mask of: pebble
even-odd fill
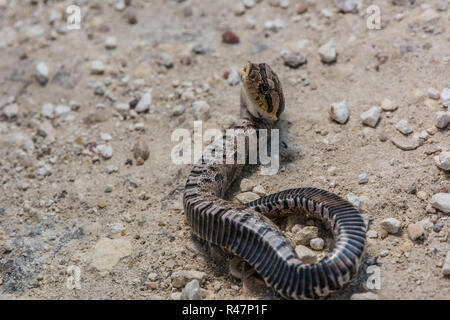
[[[308,6],[306,2],[302,3],[298,6],[297,11],[296,11],[298,15],[300,15],[306,12],[307,12],[308,8]]]
[[[256,200],[260,198],[256,193],[250,192],[245,192],[237,195],[236,197],[240,203],[241,202],[243,204]]]
[[[299,258],[303,265],[304,264],[311,264],[315,262],[316,262],[317,258],[316,254],[310,249],[302,245],[298,245],[295,247],[295,251]]]
[[[314,226],[310,226],[302,227],[299,225],[294,225],[292,229],[292,231],[294,234],[294,239],[296,244],[303,245],[308,245],[312,239],[318,238],[318,228]]]
[[[367,237],[370,238],[374,239],[378,238],[378,233],[374,230],[369,230],[367,233]]]
[[[450,193],[438,193],[434,195],[433,195],[430,202],[433,207],[445,213],[450,213]]]
[[[209,104],[205,101],[204,100],[200,100],[198,101],[194,101],[192,104],[192,106],[194,110],[194,115],[195,119],[205,121],[209,119],[210,117],[210,108]]]
[[[104,141],[110,141],[112,140],[112,136],[110,134],[101,132],[100,134],[100,138]]]
[[[350,300],[378,300],[378,295],[374,293],[370,292],[365,292],[367,293],[357,293],[353,294],[350,298]]]
[[[407,138],[399,137],[394,137],[390,139],[394,145],[402,150],[407,151],[413,150],[417,149],[420,145],[420,140],[416,137]]]
[[[318,52],[321,58],[322,62],[327,63],[331,63],[335,61],[336,61],[337,55],[335,43],[333,39],[332,39],[327,42],[327,43],[323,45],[319,48]]]
[[[47,121],[44,121],[40,123],[37,128],[37,134],[45,138],[47,142],[51,142],[55,141],[56,136],[56,132],[55,128],[51,125],[51,123]]]
[[[174,64],[174,60],[172,55],[165,53],[160,53],[155,56],[155,60],[158,65],[161,65],[167,68],[168,69],[172,68]]]
[[[196,281],[203,282],[206,278],[206,273],[198,271],[192,270],[182,270],[174,272],[171,276],[171,282],[173,287],[176,288],[180,288],[184,287],[187,283],[193,280],[198,280]]]
[[[449,122],[449,114],[448,112],[440,111],[436,113],[435,122],[435,126],[440,129],[445,129],[447,126]]]
[[[101,155],[104,159],[110,159],[113,155],[113,149],[111,146],[103,144],[96,146],[96,149]]]
[[[384,99],[381,104],[381,109],[382,107],[383,111],[391,111],[389,112],[395,111],[398,107],[397,105],[392,102],[392,101],[388,99]]]
[[[105,85],[101,82],[97,82],[99,81],[95,82],[93,86],[94,92],[96,95],[103,96],[105,93],[106,89]]]
[[[359,184],[364,184],[368,183],[368,175],[365,173],[363,173],[358,176],[358,180]]]
[[[365,125],[372,127],[376,127],[376,126],[380,119],[381,113],[381,108],[377,106],[375,106],[361,114],[362,123]]]
[[[48,66],[43,62],[39,62],[36,66],[36,71],[35,75],[38,82],[43,86],[48,82],[49,74]]]
[[[186,284],[186,285],[182,291],[181,296],[181,300],[201,300],[202,296],[201,290],[200,287],[198,280],[195,279]]]
[[[391,234],[395,234],[399,231],[401,224],[402,223],[398,220],[394,218],[386,218],[388,219],[384,219],[380,224],[381,227],[386,231]]]
[[[320,238],[315,238],[310,240],[310,247],[315,250],[322,250],[324,247],[324,240]]]
[[[41,114],[45,117],[49,119],[53,119],[54,115],[54,105],[50,103],[46,103],[42,106],[41,110]]]
[[[130,240],[121,238],[122,239],[114,239],[102,238],[98,240],[94,247],[94,252],[92,258],[92,263],[95,268],[102,273],[106,273],[112,270],[113,267],[124,257],[129,256],[132,252],[132,245]]]
[[[280,5],[281,8],[283,9],[287,9],[290,5],[290,1],[288,0],[281,0]]]
[[[172,116],[179,116],[183,114],[185,110],[185,109],[184,105],[177,105],[173,107],[171,112]]]
[[[396,129],[400,132],[405,135],[407,135],[413,132],[413,130],[411,126],[409,124],[407,120],[401,119],[403,120],[398,121],[396,125]]]
[[[294,52],[286,51],[282,53],[282,58],[284,62],[285,65],[291,68],[295,69],[301,66],[302,65],[307,63],[307,58],[302,54],[298,52]]]
[[[107,36],[105,40],[105,48],[109,50],[115,49],[117,46],[117,38],[114,36]]]
[[[441,93],[441,101],[444,106],[448,108],[449,106],[450,108],[450,88],[444,88]]]
[[[362,205],[362,203],[360,199],[355,195],[355,194],[351,193],[347,195],[346,198],[357,210],[360,210]]]
[[[137,165],[143,165],[146,160],[148,159],[149,155],[149,148],[147,143],[146,143],[144,139],[139,139],[134,145],[132,150],[134,157],[137,161]]]
[[[122,113],[123,112],[129,111],[130,109],[130,107],[128,103],[119,103],[117,104],[116,105],[116,110]]]
[[[2,109],[2,114],[5,115],[8,120],[10,120],[18,116],[19,112],[19,107],[17,104],[13,103],[13,104],[8,105]]]
[[[176,293],[172,293],[170,297],[171,300],[181,300],[181,297],[182,293],[180,292],[174,292]]]
[[[235,44],[239,43],[239,38],[233,31],[229,30],[222,34],[222,42],[228,44]]]
[[[148,111],[152,103],[152,88],[151,88],[147,90],[145,94],[143,94],[137,105],[135,109],[135,111],[139,113]]]
[[[445,276],[450,276],[450,250],[449,250],[446,255],[445,263],[444,264],[442,269],[444,277]]]
[[[91,62],[90,70],[91,74],[98,75],[103,74],[105,69],[103,62],[99,60],[95,60]]]
[[[264,28],[272,31],[277,32],[285,27],[283,20],[279,19],[274,19],[276,20],[269,20],[264,23]]]
[[[245,7],[243,3],[242,2],[238,2],[234,7],[234,13],[236,16],[240,16],[244,14],[245,14]]]
[[[55,115],[58,116],[59,116],[71,111],[71,108],[69,106],[63,105],[57,105],[54,110]]]
[[[233,127],[236,123],[236,118],[234,116],[230,115],[226,115],[222,117],[221,121],[221,125],[223,129],[228,129]]]
[[[416,223],[412,224],[409,224],[407,230],[409,239],[413,241],[414,241],[418,239],[424,235],[424,229],[423,225],[419,222]]]
[[[349,110],[348,108],[345,100],[342,101],[337,103],[333,103],[330,107],[329,112],[331,119],[341,124],[345,124],[347,121],[349,117]]]
[[[254,188],[255,184],[252,180],[245,178],[244,178],[241,180],[240,187],[241,192],[246,192],[250,191]]]
[[[113,186],[108,184],[108,186],[107,184],[104,190],[104,193],[111,193],[113,190]]]
[[[109,174],[111,174],[118,171],[118,167],[113,165],[110,165],[106,167],[106,172]]]
[[[240,76],[238,71],[236,70],[232,70],[229,74],[227,80],[228,84],[232,86],[238,85],[240,82]]]
[[[427,93],[428,93],[428,97],[431,99],[438,100],[440,97],[440,93],[437,89],[433,88],[428,88]]]
[[[51,165],[45,164],[38,168],[37,173],[40,176],[47,176],[51,175],[52,171]]]
[[[243,5],[244,3],[245,8],[250,9],[254,7],[255,5],[255,1],[253,0],[244,0]]]
[[[435,162],[438,167],[446,171],[450,171],[450,151],[442,151],[439,155],[434,157]]]
[[[426,200],[428,196],[426,192],[424,191],[418,191],[417,193],[417,197],[422,200]]]

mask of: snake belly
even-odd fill
[[[243,205],[225,200],[224,196],[231,184],[240,176],[246,164],[223,164],[203,159],[192,169],[185,187],[183,201],[186,218],[194,234],[200,238],[238,255],[253,267],[269,286],[275,289],[283,297],[296,299],[325,297],[332,291],[341,289],[357,272],[365,249],[366,228],[360,213],[347,201],[327,191],[314,188],[301,188],[291,189],[269,195]],[[291,244],[276,225],[264,215],[272,215],[287,209],[296,212],[306,211],[314,217],[323,221],[331,227],[335,241],[334,249],[321,260],[313,264],[302,264]],[[241,130],[238,134],[247,135],[250,129],[273,129],[271,124],[254,120],[243,120],[236,126]],[[224,142],[223,148],[227,149]]]

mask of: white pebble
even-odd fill
[[[384,99],[381,104],[381,109],[382,107],[383,111],[395,111],[398,107],[397,105],[392,102],[392,101],[388,99]]]
[[[239,71],[233,70],[229,73],[229,75],[227,80],[229,85],[234,86],[240,83],[240,76],[238,72]]]
[[[106,133],[102,133],[104,132],[100,133],[100,138],[104,141],[110,141],[112,140],[112,136],[110,134]]]
[[[359,184],[364,184],[368,183],[368,175],[365,173],[363,173],[359,175],[358,180]]]
[[[381,115],[381,108],[377,106],[375,106],[364,112],[361,114],[361,118],[363,123],[364,124],[371,127],[376,127]]]
[[[135,111],[139,113],[142,112],[148,111],[152,103],[152,88],[151,88],[147,90],[145,94],[143,94],[137,105],[135,109]]]
[[[98,60],[94,60],[91,64],[90,68],[91,72],[91,74],[96,74],[94,75],[103,74],[104,72],[104,65],[102,61]]]
[[[295,247],[295,251],[298,256],[300,260],[303,264],[311,264],[315,262],[316,262],[317,258],[316,254],[313,251],[306,247],[302,245],[299,245]]]
[[[98,145],[96,148],[97,151],[101,154],[104,159],[109,159],[111,158],[113,154],[113,150],[111,146],[106,145],[102,144],[103,145]]]
[[[335,61],[337,56],[336,48],[335,43],[333,39],[331,39],[325,44],[320,47],[318,52],[320,56],[322,61],[326,63],[330,63]]]
[[[50,103],[45,103],[42,107],[41,112],[43,116],[49,119],[53,119],[54,115],[54,105]]]
[[[444,106],[448,108],[449,106],[450,108],[450,88],[444,88],[441,93],[441,101]]]
[[[437,89],[433,88],[428,88],[427,93],[428,93],[428,97],[432,99],[437,100],[440,98],[440,93]]]
[[[450,171],[450,151],[442,151],[439,155],[434,157],[435,162],[437,166],[441,169],[448,171]]]
[[[117,38],[114,36],[107,36],[105,40],[105,48],[108,49],[115,49],[117,46]]]
[[[413,130],[411,126],[409,124],[407,120],[406,120],[403,119],[396,123],[396,129],[400,132],[405,135],[407,135],[413,132]]]
[[[337,103],[333,103],[330,107],[329,109],[329,113],[331,118],[332,119],[341,124],[342,124],[346,123],[349,117],[349,110],[348,108],[345,100],[342,101]]]
[[[311,239],[310,243],[310,247],[315,250],[322,250],[324,247],[324,240],[320,238],[313,238],[315,239]]]
[[[440,111],[436,113],[435,122],[435,126],[440,129],[443,129],[447,127],[449,120],[449,113],[444,111]]]
[[[250,9],[254,7],[255,5],[255,1],[253,0],[244,0],[244,4],[245,8]]]
[[[209,119],[210,117],[210,107],[206,101],[200,100],[199,101],[195,101],[192,105],[194,110],[194,115],[195,119],[205,121]]]
[[[41,62],[36,65],[36,73],[35,73],[37,81],[42,85],[45,85],[48,81],[49,73],[48,66],[43,62]]]
[[[349,202],[358,210],[360,210],[362,205],[362,203],[360,199],[355,195],[352,193],[351,193],[346,196],[346,197]]]
[[[398,232],[400,228],[401,224],[402,223],[398,220],[394,218],[386,218],[388,219],[384,219],[380,224],[383,229],[389,233],[394,234]]]
[[[448,193],[440,193],[433,195],[430,202],[433,207],[445,213],[450,213],[450,194]]]

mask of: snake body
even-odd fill
[[[246,168],[246,164],[226,164],[208,160],[205,155],[193,168],[186,183],[183,200],[186,217],[193,233],[200,238],[229,251],[242,258],[254,268],[268,285],[272,287],[282,296],[295,299],[308,298],[316,298],[326,296],[331,292],[342,288],[357,273],[364,251],[366,230],[364,222],[359,212],[347,201],[327,191],[314,188],[301,188],[291,189],[269,195],[243,205],[225,200],[225,194],[231,185]],[[306,211],[314,217],[323,221],[331,227],[335,240],[335,246],[329,254],[315,264],[302,264],[293,247],[280,230],[268,217],[284,211],[299,212]],[[246,139],[253,129],[275,129],[278,123],[271,119],[254,117],[252,113],[246,112],[245,103],[241,106],[244,116],[235,127],[235,138],[242,134]],[[248,149],[246,148],[246,158],[248,158]],[[237,153],[236,148],[230,152]],[[227,147],[224,141],[223,150]]]

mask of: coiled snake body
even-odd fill
[[[237,255],[249,263],[270,286],[283,296],[289,298],[316,298],[326,296],[332,291],[342,288],[357,272],[364,252],[366,229],[361,215],[349,202],[330,192],[314,188],[303,188],[291,189],[269,195],[243,205],[224,200],[224,195],[232,183],[240,176],[246,164],[223,164],[207,160],[203,158],[192,170],[186,184],[183,201],[186,218],[194,234]],[[256,129],[276,129],[278,118],[284,108],[284,99],[280,83],[277,76],[267,64],[259,64],[247,63],[241,73],[243,88],[241,92],[241,119],[234,129],[242,129],[235,134],[247,137],[250,131]],[[335,240],[335,246],[329,254],[315,264],[302,264],[291,244],[276,225],[264,215],[272,215],[287,209],[300,212],[304,210],[331,226]]]

